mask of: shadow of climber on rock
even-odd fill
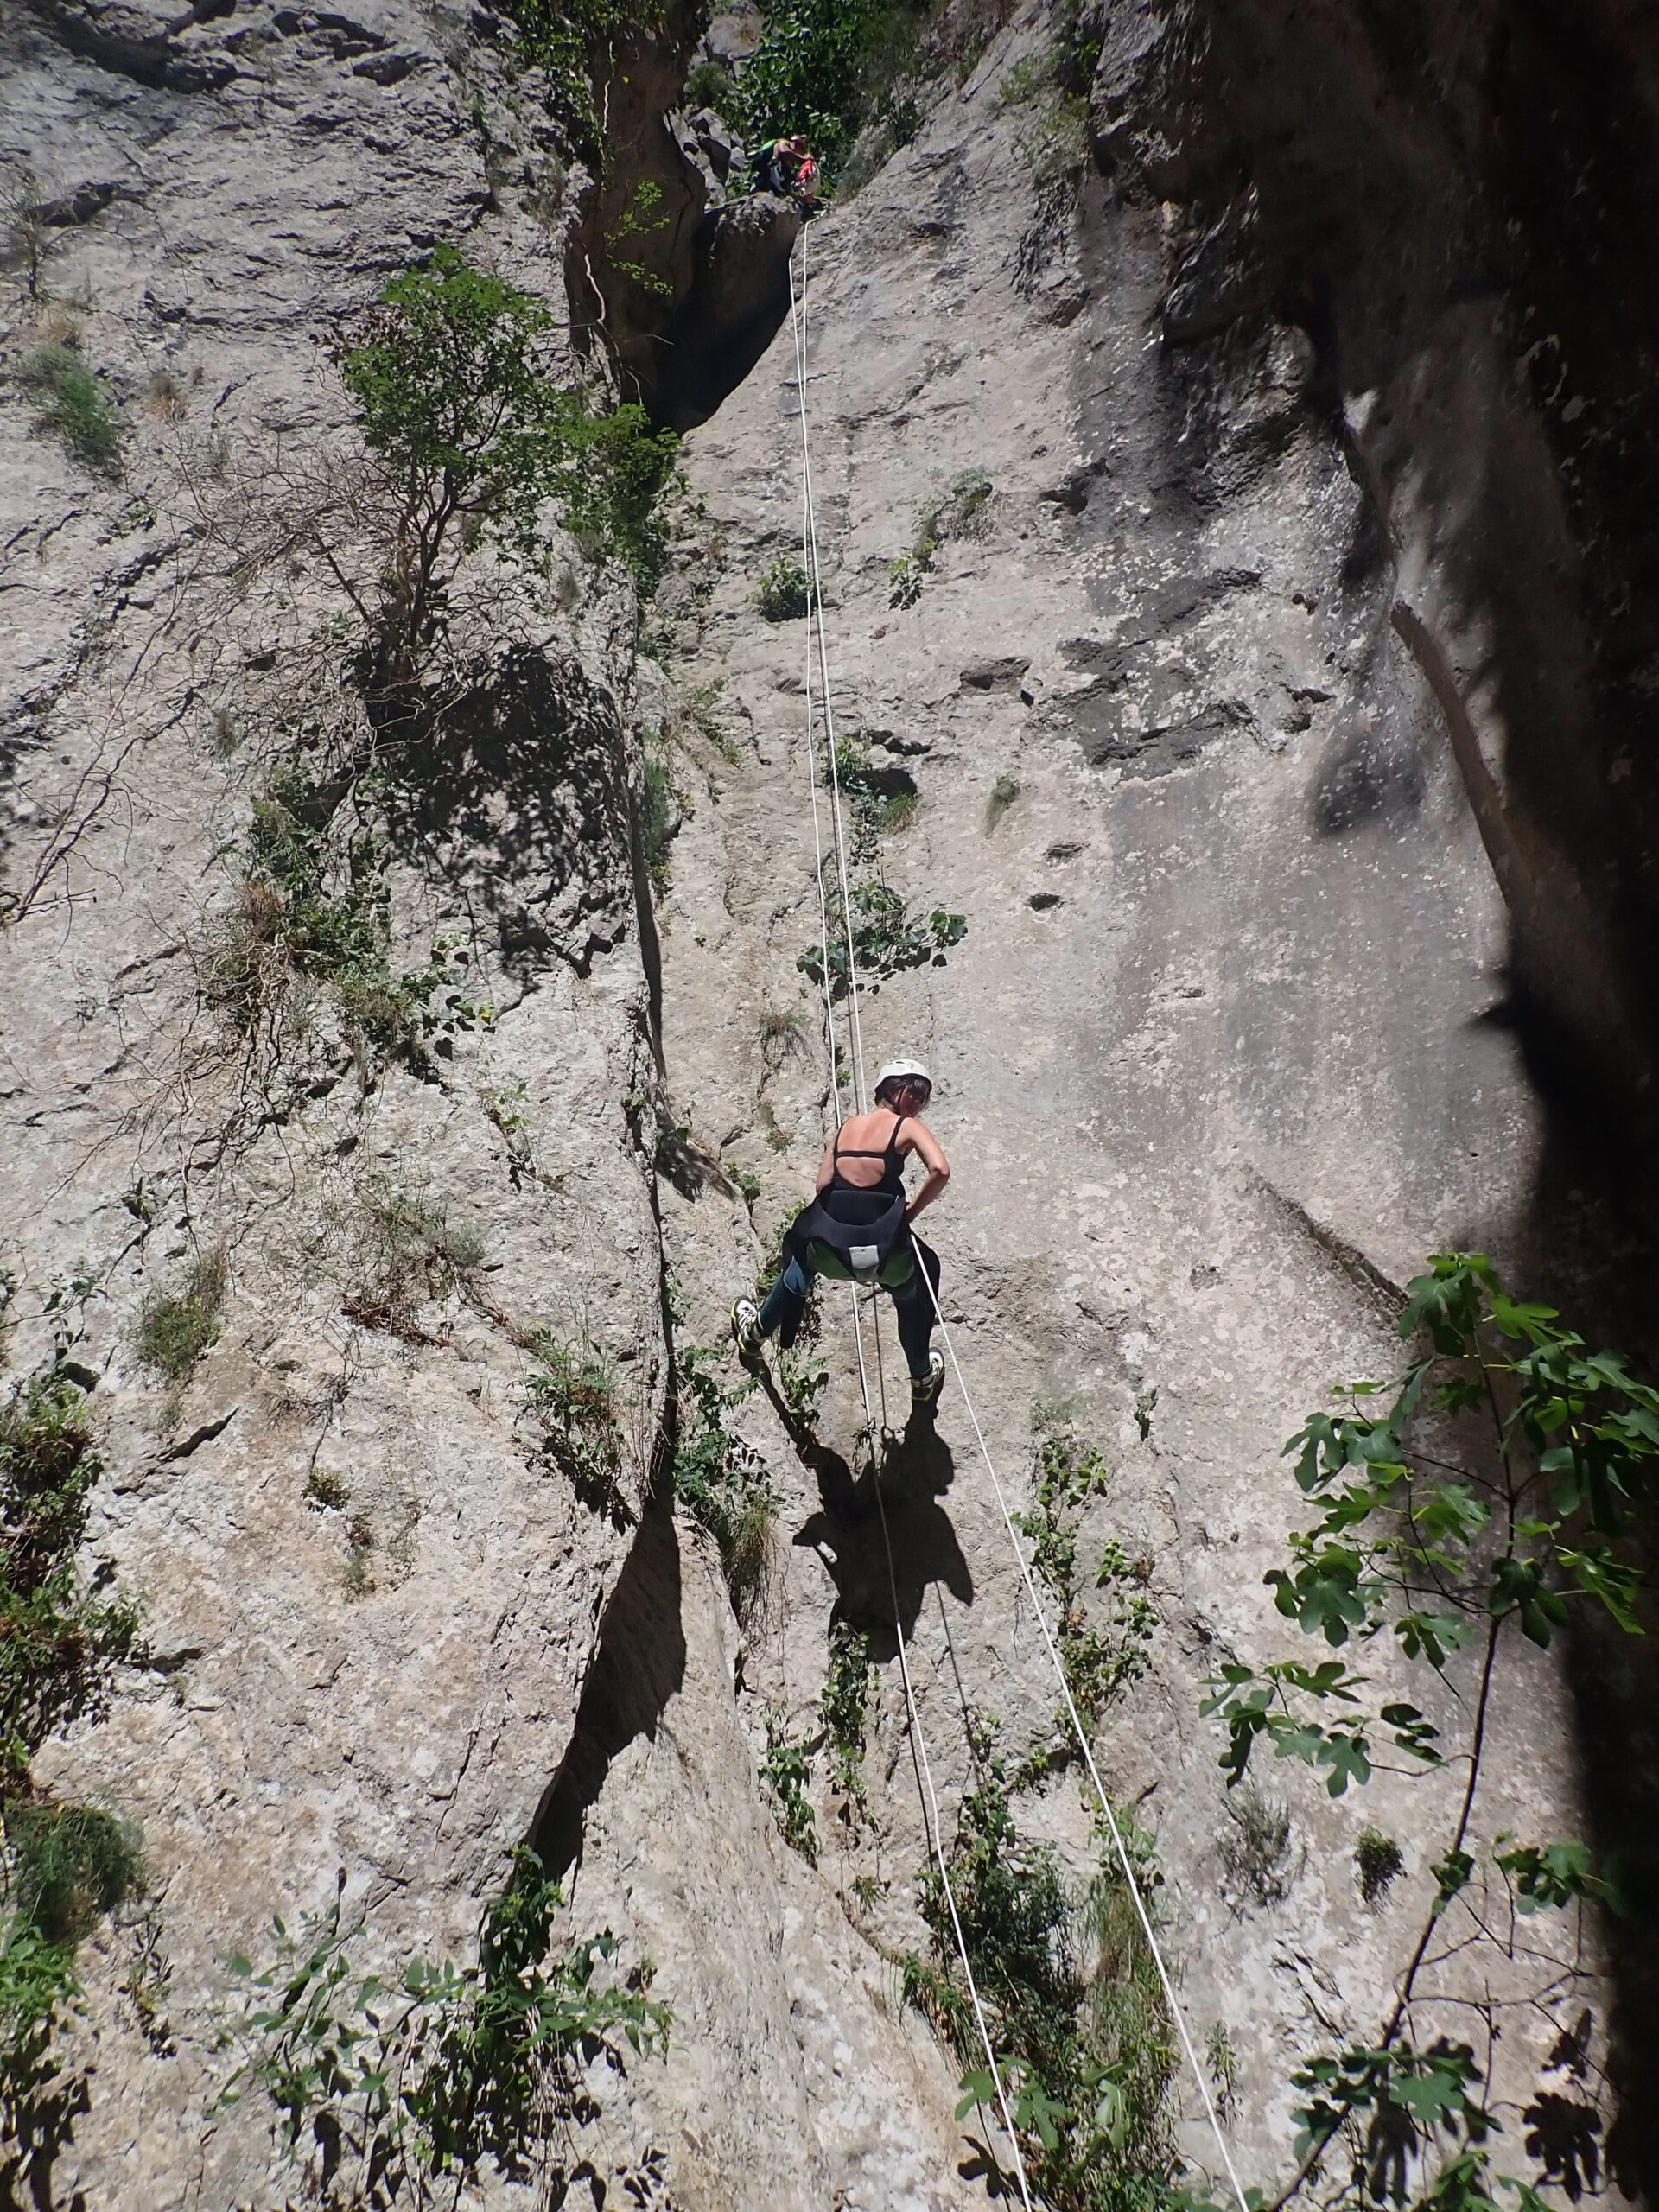
[[[836,1589],[830,1625],[844,1620],[868,1637],[873,1659],[886,1664],[898,1655],[893,1599],[896,1586],[899,1624],[908,1643],[930,1586],[939,1582],[965,1607],[974,1603],[973,1579],[950,1517],[940,1502],[955,1476],[953,1457],[926,1413],[913,1416],[903,1437],[889,1444],[880,1462],[853,1480],[838,1459],[839,1479],[820,1480],[821,1510],[806,1522],[792,1541],[817,1551]],[[876,1492],[879,1481],[893,1562],[892,1583]]]

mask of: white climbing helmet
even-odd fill
[[[932,1079],[925,1064],[914,1056],[901,1056],[885,1064],[879,1071],[874,1087],[874,1094],[878,1098],[889,1082],[905,1080],[925,1084],[931,1093],[932,1087]]]

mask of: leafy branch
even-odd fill
[[[610,1973],[618,1947],[609,1930],[551,1949],[552,1919],[563,1898],[531,1851],[518,1851],[512,1881],[482,1916],[476,1961],[465,1967],[411,1956],[393,1982],[357,1969],[349,1953],[365,1924],[344,1918],[342,1873],[333,1902],[295,1932],[274,1920],[274,1957],[257,1972],[245,1955],[229,1961],[243,2004],[222,2038],[238,2056],[219,2101],[229,2105],[257,2088],[276,2109],[275,2131],[291,2153],[308,2137],[328,2181],[348,2164],[357,2172],[356,2201],[429,2205],[440,2178],[471,2179],[486,2160],[506,2177],[524,2177],[550,2120],[592,2117],[583,2069],[598,2058],[625,2072],[624,2051],[654,2053],[666,2048],[670,2012],[648,1995],[652,1970],[645,1965],[619,1981]]]
[[[1379,1745],[1404,1755],[1399,1773],[1463,1767],[1452,1826],[1430,1869],[1434,1886],[1375,2042],[1311,2057],[1297,2073],[1297,2167],[1270,2212],[1315,2178],[1338,2137],[1349,2143],[1351,2167],[1334,2202],[1358,2207],[1413,2202],[1437,2212],[1489,2212],[1500,2195],[1526,2211],[1539,2202],[1535,2184],[1494,2174],[1487,2144],[1501,2126],[1471,2044],[1427,2026],[1421,2015],[1470,2005],[1497,2040],[1497,1999],[1460,1997],[1433,1973],[1468,1950],[1540,1964],[1543,1987],[1524,2000],[1552,2014],[1579,1984],[1578,1959],[1557,1960],[1517,1932],[1521,1920],[1592,1904],[1620,1910],[1617,1882],[1582,1841],[1481,1838],[1478,1813],[1491,1725],[1516,1635],[1548,1649],[1557,1630],[1586,1611],[1637,1634],[1643,1573],[1637,1547],[1659,1461],[1659,1395],[1617,1352],[1592,1351],[1553,1308],[1511,1298],[1484,1255],[1450,1253],[1409,1285],[1399,1333],[1427,1344],[1395,1383],[1357,1382],[1336,1392],[1336,1411],[1313,1413],[1284,1449],[1318,1519],[1290,1537],[1287,1564],[1265,1576],[1279,1614],[1343,1657],[1222,1665],[1202,1708],[1226,1727],[1222,1769],[1236,1787],[1260,1745],[1309,1764],[1336,1798],[1384,1765]],[[1601,2127],[1595,2107],[1541,2089],[1525,2113],[1541,2184],[1561,2178]],[[1348,1656],[1388,1654],[1437,1683],[1439,1708],[1468,1715],[1458,1741],[1446,1743],[1419,1703],[1377,1688]],[[1582,2080],[1588,2062],[1581,2050],[1568,2069]],[[1557,2107],[1573,2125],[1544,2125]]]

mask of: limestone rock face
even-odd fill
[[[1594,1140],[1548,1082],[1551,1042],[1580,1039],[1592,1095],[1642,1128],[1650,1039],[1637,958],[1647,897],[1635,633],[1608,626],[1652,582],[1599,450],[1569,466],[1629,371],[1577,287],[1586,404],[1531,390],[1567,338],[1526,321],[1525,283],[1566,251],[1559,213],[1503,196],[1492,175],[1483,54],[1534,99],[1558,48],[1514,8],[1434,26],[1435,74],[1382,48],[1372,10],[1110,10],[1085,99],[1051,78],[1059,11],[958,10],[972,66],[939,87],[910,144],[809,227],[764,198],[707,209],[673,120],[690,15],[630,58],[613,162],[594,179],[550,124],[535,75],[511,67],[503,25],[384,0],[185,11],[41,0],[0,24],[0,118],[16,213],[6,250],[4,352],[68,345],[101,379],[123,430],[118,477],[41,429],[35,388],[14,377],[0,403],[0,1330],[12,1380],[57,1358],[85,1389],[103,1465],[82,1563],[143,1601],[143,1636],[107,1712],[85,1713],[37,1751],[31,1786],[143,1829],[143,1891],[81,1946],[85,2014],[60,2032],[74,2104],[48,2140],[0,2153],[18,2201],[161,2212],[315,2202],[327,2147],[286,2157],[257,2093],[218,2104],[234,1999],[226,1961],[270,1955],[265,1923],[327,1908],[365,1921],[353,1959],[470,1958],[481,1910],[527,1841],[562,1879],[556,1940],[608,1928],[672,2014],[665,2054],[594,2069],[581,2120],[551,2129],[520,2175],[485,2169],[462,2203],[608,2201],[728,2212],[942,2212],[985,2201],[954,2058],[903,1998],[919,1882],[994,1725],[1011,1760],[1051,1738],[1057,1690],[998,1503],[1029,1504],[1034,1417],[1069,1423],[1114,1469],[1084,1540],[1135,1560],[1147,1655],[1109,1707],[1098,1755],[1116,1799],[1156,1840],[1159,1923],[1200,2048],[1231,2052],[1228,2127],[1245,2180],[1287,2171],[1288,2069],[1311,2038],[1364,2035],[1384,2008],[1456,1776],[1381,1777],[1365,1811],[1401,1840],[1401,1897],[1380,1907],[1354,1875],[1355,1825],[1300,1768],[1273,1770],[1290,1823],[1270,1896],[1242,1884],[1203,1683],[1229,1656],[1282,1648],[1262,1577],[1281,1556],[1297,1501],[1277,1457],[1335,1379],[1395,1372],[1408,1276],[1437,1248],[1481,1249],[1641,1353],[1649,1243],[1610,1201],[1626,1154]],[[550,523],[542,569],[472,548],[445,612],[448,692],[418,745],[378,733],[356,851],[386,915],[390,990],[433,1014],[392,1016],[331,986],[257,989],[259,907],[247,856],[259,824],[358,804],[282,779],[363,713],[347,584],[315,519],[361,463],[332,352],[341,324],[441,241],[540,296],[576,326],[561,356],[688,427],[673,557],[643,632],[632,582]],[[855,1341],[847,1293],[823,1287],[793,1404],[742,1379],[724,1348],[730,1300],[766,1272],[859,1065],[919,1051],[938,1084],[931,1116],[954,1178],[925,1226],[955,1357],[934,1424],[909,1421],[908,1383],[885,1309]],[[1492,1828],[1617,1841],[1637,1829],[1652,1707],[1590,1644],[1526,1658],[1493,1709]],[[936,950],[870,979],[837,1065],[810,976],[839,891],[823,763],[826,687],[845,772],[853,883],[940,925]],[[775,1504],[755,1582],[734,1607],[716,1548],[669,1474],[700,1371]],[[1594,2065],[1638,2086],[1651,2063],[1648,1939],[1586,1933]],[[760,571],[812,555],[800,537],[802,387],[786,257],[808,267],[805,389],[827,641],[754,601]],[[820,1701],[841,1624],[868,1636],[876,1669],[860,1793],[836,1787]],[[226,1281],[200,1356],[168,1377],[145,1356],[147,1316],[212,1259]],[[1098,1853],[1073,1773],[1044,1781],[1020,1817],[1084,1880]],[[1518,2110],[1544,2080],[1561,2023],[1541,2012],[1505,2035],[1495,2088]],[[580,1450],[568,1377],[584,1358],[607,1376],[609,1458]],[[1611,8],[1585,19],[1642,63],[1614,103],[1632,136],[1649,116],[1651,54]],[[1652,2181],[1639,2109],[1618,2139],[1619,2186]],[[1189,2083],[1180,2137],[1214,2165]],[[754,24],[715,26],[713,51],[744,53]]]

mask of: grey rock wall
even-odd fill
[[[559,2202],[577,2153],[639,2202],[723,2209],[966,2205],[982,2199],[954,2117],[956,2066],[902,2002],[898,1955],[922,1940],[923,1805],[898,1672],[896,1613],[947,1821],[970,1771],[966,1707],[995,1715],[1012,1753],[1046,1734],[1055,1697],[966,1407],[896,1446],[883,1478],[890,1583],[842,1302],[823,1300],[817,1444],[751,1396],[734,1415],[771,1478],[779,1514],[761,1603],[735,1618],[709,1538],[663,1486],[671,1361],[721,1341],[834,1118],[798,956],[818,932],[800,624],[761,620],[760,566],[799,549],[798,384],[776,311],[777,217],[700,296],[694,219],[702,204],[664,111],[677,33],[627,88],[627,160],[595,189],[503,65],[489,24],[381,2],[340,15],[243,5],[187,21],[130,5],[12,10],[3,28],[9,172],[41,213],[6,271],[4,352],[72,327],[130,425],[122,481],[99,479],[1,403],[6,606],[0,817],[9,915],[0,980],[7,1355],[14,1376],[44,1357],[77,1272],[93,1278],[70,1308],[106,1467],[86,1549],[145,1605],[145,1643],[102,1722],[53,1742],[37,1782],[142,1822],[151,1894],[85,1948],[86,2107],[10,2187],[88,2208],[276,2206],[315,2186],[274,2148],[257,2101],[212,2107],[226,1961],[274,1911],[318,1909],[343,1867],[372,1963],[464,1952],[515,1844],[529,1838],[565,1880],[569,1927],[613,1929],[673,2011],[668,2055],[602,2083],[601,2117],[541,2173],[477,2201]],[[1402,1838],[1408,1875],[1391,1903],[1367,1906],[1350,1859],[1354,1821],[1308,1781],[1274,1772],[1293,1821],[1283,1896],[1264,1903],[1231,1874],[1203,1681],[1220,1656],[1277,1649],[1261,1581],[1292,1515],[1281,1440],[1337,1377],[1392,1371],[1395,1293],[1428,1250],[1491,1249],[1521,1280],[1581,1295],[1617,1334],[1643,1264],[1556,1095],[1534,1079],[1563,1023],[1627,1128],[1644,1115],[1646,833],[1635,645],[1609,643],[1606,607],[1642,574],[1573,444],[1603,402],[1540,413],[1510,341],[1543,344],[1478,288],[1493,239],[1535,276],[1567,256],[1553,210],[1491,182],[1495,80],[1540,97],[1558,53],[1530,15],[1429,27],[1426,70],[1357,11],[1115,10],[1100,30],[1084,162],[1052,143],[1033,65],[1055,35],[1041,7],[1020,12],[865,190],[808,227],[808,389],[833,685],[891,789],[918,799],[878,842],[904,895],[968,918],[944,961],[882,983],[864,1005],[868,1059],[922,1049],[938,1076],[934,1122],[956,1168],[929,1232],[944,1256],[944,1308],[986,1445],[1016,1503],[1031,1471],[1033,1408],[1062,1402],[1116,1474],[1087,1541],[1115,1537],[1147,1562],[1153,1664],[1113,1709],[1102,1760],[1121,1802],[1156,1836],[1168,1949],[1196,2037],[1224,2027],[1239,2056],[1231,2144],[1247,2179],[1282,2171],[1291,2059],[1313,2037],[1364,2031],[1384,1999],[1450,1783],[1382,1782],[1365,1809]],[[442,238],[541,294],[578,326],[603,300],[624,390],[677,314],[701,346],[694,489],[641,661],[634,608],[569,546],[546,583],[476,565],[455,663],[468,688],[442,743],[391,780],[396,942],[410,965],[454,931],[489,1020],[424,1067],[365,1063],[325,1009],[249,1086],[213,996],[237,855],[289,676],[334,712],[348,688],[308,641],[340,611],[313,560],[229,594],[203,513],[343,447],[337,320]],[[1638,1815],[1584,1723],[1592,1707],[1641,1721],[1638,1677],[1606,1708],[1592,1652],[1574,1681],[1539,1656],[1508,1686],[1491,1825],[1572,1834]],[[812,1779],[819,1864],[783,1842],[760,1770],[779,1726],[809,1743],[841,1620],[865,1627],[880,1662],[862,1813]],[[596,1499],[560,1471],[535,1422],[533,1332],[598,1346],[613,1363],[626,1442],[614,1496]],[[378,1205],[395,1188],[474,1235],[477,1266],[440,1270],[393,1332],[368,1299]],[[134,1330],[146,1299],[221,1248],[231,1267],[223,1332],[180,1391],[140,1367]],[[641,177],[668,194],[669,299],[598,268]],[[1641,2082],[1641,1942],[1623,1946],[1620,1980],[1587,1960],[1596,2056]],[[918,543],[919,512],[969,480],[989,489],[895,605],[888,564]],[[677,823],[654,899],[640,842],[644,748],[667,763]],[[1068,1775],[1022,1815],[1080,1877],[1089,1819]],[[1541,2015],[1500,2055],[1503,2094],[1524,2101],[1549,2054]],[[1585,280],[1572,329],[1598,332],[1599,391],[1626,374]],[[882,1377],[901,1427],[899,1362],[885,1320]],[[131,1994],[164,1975],[156,2037]],[[349,1503],[306,1497],[316,1471],[339,1477]]]

